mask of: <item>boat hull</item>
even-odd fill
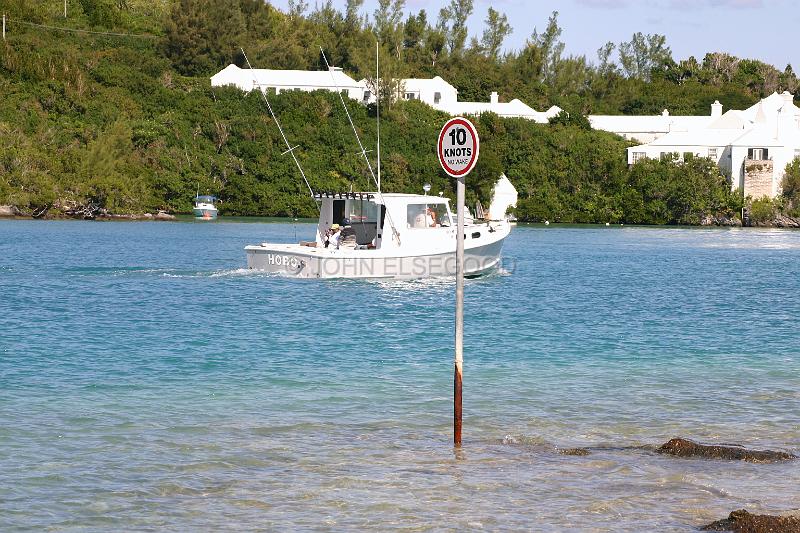
[[[203,220],[216,220],[218,212],[217,209],[203,208],[194,208],[193,213],[196,219]]]
[[[456,262],[455,251],[410,255],[395,255],[377,250],[339,250],[289,245],[263,243],[246,247],[247,268],[291,277],[320,279],[349,278],[379,278],[402,279],[448,277],[456,275]],[[465,276],[479,276],[495,270],[500,266],[500,255],[507,230],[491,241],[465,246]]]

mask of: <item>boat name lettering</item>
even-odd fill
[[[269,265],[284,266],[288,266],[297,267],[299,263],[295,257],[291,257],[283,255],[273,254],[267,254],[267,262]]]

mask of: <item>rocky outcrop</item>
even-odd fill
[[[700,528],[703,531],[731,531],[737,533],[800,533],[800,518],[796,516],[786,516],[754,515],[743,509],[731,512],[728,518],[716,521]]]
[[[780,214],[776,216],[776,217],[772,223],[773,227],[786,228],[800,228],[800,218],[791,217]]]
[[[796,459],[794,455],[782,451],[758,450],[749,450],[739,446],[723,445],[704,445],[682,438],[673,438],[655,451],[658,453],[689,458],[698,458],[732,460],[738,460],[756,463],[766,463]]]
[[[20,211],[15,206],[11,205],[0,205],[0,217],[14,217],[20,215]]]
[[[177,220],[175,216],[164,211],[160,211],[155,214],[154,219],[154,220],[161,221],[172,221]]]
[[[700,224],[702,226],[714,226],[737,227],[742,227],[742,221],[738,218],[734,217],[730,217],[723,215],[717,216],[707,215],[701,219]]]
[[[177,220],[175,216],[160,210],[158,213],[154,214],[150,213],[136,214],[123,214],[101,213],[95,218],[98,220],[119,220],[142,221],[172,221]]]

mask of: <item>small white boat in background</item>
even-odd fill
[[[215,204],[217,199],[215,196],[207,195],[197,195],[194,200],[194,204],[193,213],[196,219],[201,220],[215,220],[218,215],[218,210]]]

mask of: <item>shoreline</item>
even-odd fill
[[[101,213],[91,216],[80,213],[71,214],[58,211],[54,213],[47,211],[40,215],[24,213],[14,205],[0,205],[0,219],[43,220],[87,220],[103,222],[108,221],[157,221],[170,222],[192,217],[192,213],[182,213],[174,214],[163,211],[127,214]],[[709,215],[703,218],[698,224],[690,225],[615,223],[604,222],[590,223],[579,223],[552,221],[517,221],[523,225],[535,225],[539,224],[605,226],[615,227],[620,226],[667,227],[740,227],[790,229],[800,229],[800,217],[793,217],[781,214],[777,214],[770,222],[743,223],[739,218],[719,217]],[[270,218],[292,220],[294,217],[288,217],[253,215],[232,215],[225,218]],[[311,218],[294,218],[294,222],[316,222]]]

